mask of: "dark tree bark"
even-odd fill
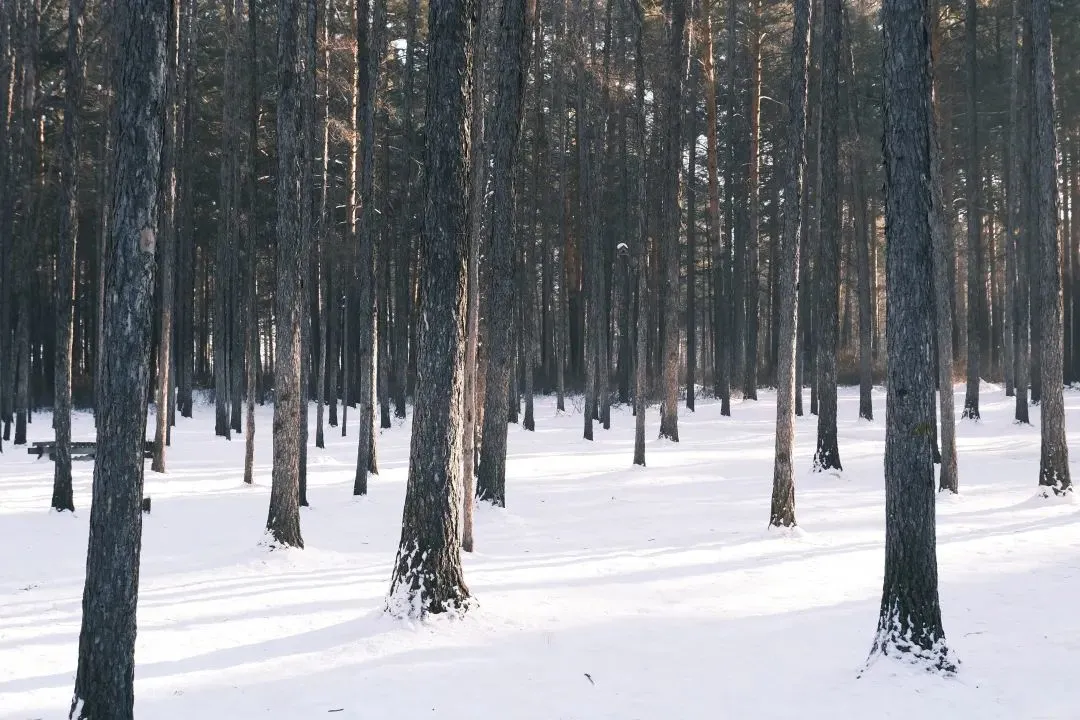
[[[276,235],[277,247],[275,302],[275,336],[273,446],[272,486],[267,528],[275,545],[301,548],[299,480],[300,471],[302,374],[301,337],[302,306],[306,299],[303,258],[307,251],[306,240],[300,233],[302,111],[300,96],[303,71],[299,52],[301,0],[278,0],[277,56],[278,82],[277,121],[277,144],[278,158],[276,199],[277,209]]]
[[[696,88],[692,87],[693,72],[685,94],[691,98],[689,102],[682,100],[684,106],[689,105],[687,114],[688,167],[686,181],[687,226],[686,231],[686,295],[685,314],[686,350],[686,406],[691,412],[695,411],[695,395],[697,375],[697,335],[696,274],[697,256],[696,233],[696,189],[698,124],[695,105],[696,99]]]
[[[180,3],[171,3],[167,43],[166,90],[165,114],[163,136],[161,194],[159,201],[160,225],[158,241],[161,299],[160,306],[155,397],[156,411],[152,471],[165,473],[165,448],[168,442],[169,426],[168,409],[170,404],[173,385],[171,381],[175,266],[176,249],[177,151],[177,75],[179,60],[181,22]]]
[[[329,241],[330,163],[330,124],[331,120],[330,99],[331,94],[330,81],[332,73],[330,43],[331,0],[324,0],[322,22],[322,66],[323,70],[322,91],[322,140],[321,187],[318,225],[314,240],[313,256],[318,276],[315,289],[317,293],[316,304],[319,320],[318,355],[316,361],[316,447],[325,449],[325,419],[326,379],[328,367],[328,336],[331,332],[328,321],[328,278],[330,265],[326,258],[326,249]]]
[[[467,213],[469,150],[470,19],[475,17],[471,0],[432,0],[429,4],[429,30],[424,222],[421,238],[420,301],[425,318],[419,329],[416,393],[407,490],[400,543],[387,605],[391,613],[415,618],[444,612],[463,613],[471,603],[463,574],[458,536],[461,498],[461,397],[464,371],[466,261],[468,240]]]
[[[378,79],[378,53],[374,51],[378,22],[385,19],[385,0],[373,0],[371,19],[368,10],[372,0],[359,0],[357,14],[357,61],[359,68],[357,123],[360,133],[360,160],[358,166],[359,213],[357,219],[357,311],[356,333],[359,351],[357,367],[357,462],[353,491],[353,495],[366,495],[369,474],[377,474],[375,416],[378,339],[377,316],[379,299],[376,292],[377,277],[376,272],[374,186],[375,94]]]
[[[113,165],[114,175],[103,322],[104,338],[98,411],[98,433],[77,673],[70,717],[85,720],[103,718],[130,720],[134,717],[134,656],[142,520],[143,458],[149,381],[151,317],[154,301],[154,258],[157,230],[157,205],[164,105],[168,4],[163,0],[136,0],[116,4],[111,12],[115,46],[125,51],[114,55],[113,84],[116,94],[117,143]]]
[[[983,266],[982,247],[982,176],[979,167],[979,119],[977,62],[978,24],[976,12],[976,0],[967,0],[967,13],[964,19],[967,42],[967,102],[968,126],[967,205],[967,277],[968,281],[967,312],[967,392],[964,397],[964,410],[960,417],[979,420],[979,373],[981,369],[980,346],[979,338],[984,320],[983,305],[986,301],[986,270]]]
[[[841,39],[841,0],[824,0],[821,82],[821,120],[819,140],[819,165],[821,188],[819,201],[820,237],[819,267],[815,268],[815,289],[820,299],[815,305],[814,328],[817,339],[818,418],[816,447],[813,463],[814,471],[842,470],[837,439],[837,353],[839,321],[840,201],[838,190],[839,58]]]
[[[798,298],[801,212],[805,162],[805,140],[810,32],[812,11],[811,0],[796,0],[791,51],[791,87],[788,101],[787,162],[785,173],[783,228],[777,255],[778,264],[779,320],[777,370],[777,416],[774,473],[769,527],[790,527],[796,525],[793,455],[794,440],[795,360],[798,330]]]
[[[633,12],[634,98],[631,127],[633,154],[633,167],[630,174],[633,179],[631,203],[634,263],[634,271],[636,283],[634,389],[635,437],[633,464],[645,466],[645,433],[647,401],[648,280],[649,243],[646,222],[646,117],[645,100],[644,33],[645,14],[640,0],[633,0],[630,6]]]
[[[760,233],[760,148],[761,132],[760,115],[762,72],[761,30],[758,26],[761,18],[761,0],[753,0],[750,4],[751,16],[749,32],[749,60],[751,67],[748,110],[749,126],[749,159],[746,189],[747,193],[748,221],[746,228],[745,251],[745,313],[746,331],[743,388],[744,399],[757,400],[757,380],[759,353],[759,308],[760,286],[759,267]]]
[[[245,358],[245,450],[244,483],[253,485],[255,423],[254,412],[256,389],[256,368],[258,363],[259,349],[256,277],[257,267],[256,227],[258,198],[257,171],[259,117],[258,112],[258,60],[256,0],[248,0],[247,6],[248,16],[247,50],[249,54],[247,91],[248,95],[248,162],[246,178],[247,225],[242,237],[245,244],[244,280],[243,287]]]
[[[847,90],[847,110],[849,130],[852,134],[851,167],[853,198],[852,212],[854,225],[856,252],[859,329],[859,375],[860,379],[859,418],[873,420],[872,389],[872,324],[870,238],[872,231],[867,216],[868,212],[866,192],[866,171],[861,140],[860,111],[855,83],[854,62],[851,33],[845,10],[844,21],[844,71]]]
[[[471,65],[473,75],[470,88],[469,109],[472,121],[470,125],[469,186],[467,213],[468,240],[467,251],[467,308],[462,410],[463,418],[463,488],[462,549],[466,552],[474,552],[473,523],[476,491],[475,474],[478,405],[480,401],[478,352],[479,334],[479,270],[480,238],[485,202],[487,155],[484,141],[483,74],[483,43],[486,5],[485,0],[477,0],[476,19],[471,28],[471,43],[474,55]]]
[[[1041,446],[1039,485],[1044,494],[1066,494],[1072,491],[1068,456],[1063,395],[1063,368],[1061,274],[1058,240],[1059,218],[1054,64],[1049,0],[1031,0],[1031,25],[1034,79],[1032,116],[1035,126],[1034,195],[1038,265],[1033,275],[1038,278],[1039,291],[1037,308],[1040,315],[1041,343],[1040,357],[1041,375]]]
[[[51,507],[58,511],[74,511],[71,471],[71,390],[76,246],[78,231],[78,164],[80,125],[79,112],[83,82],[82,38],[83,0],[69,0],[67,51],[65,74],[65,100],[61,154],[62,207],[57,257],[55,366],[53,427],[55,432],[54,480]]]
[[[513,285],[518,247],[513,228],[514,189],[513,185],[514,153],[522,121],[525,85],[529,64],[530,23],[531,19],[527,0],[507,0],[503,3],[498,28],[498,35],[495,109],[491,117],[492,177],[493,193],[487,259],[488,286],[486,311],[489,348],[482,442],[476,489],[480,498],[500,507],[505,507],[505,470],[510,371],[514,345],[512,322]]]
[[[712,264],[710,277],[712,286],[713,340],[711,347],[713,353],[714,397],[728,398],[726,359],[728,354],[723,346],[726,313],[721,292],[724,269],[718,171],[718,147],[716,84],[714,68],[714,44],[711,12],[711,0],[702,0],[701,11],[703,20],[702,73],[706,120],[708,195],[707,223]],[[727,410],[730,415],[730,403],[728,399]]]
[[[1020,0],[1013,0],[1013,52],[1010,83],[1010,118],[1009,141],[1015,151],[1012,156],[1010,186],[1010,212],[1015,214],[1010,241],[1015,267],[1015,314],[1014,337],[1015,395],[1015,422],[1022,424],[1030,424],[1028,399],[1030,358],[1029,339],[1030,319],[1029,251],[1030,239],[1029,206],[1030,194],[1029,190],[1030,166],[1029,153],[1023,151],[1027,138],[1027,122],[1020,112],[1027,85],[1024,80],[1029,70],[1030,44],[1027,39],[1031,36],[1024,30],[1025,14],[1020,11]]]
[[[936,671],[953,672],[957,665],[946,647],[938,596],[933,463],[928,435],[933,420],[934,386],[931,357],[933,302],[933,251],[930,228],[932,197],[929,179],[931,171],[931,83],[927,0],[883,0],[885,109],[884,144],[886,179],[887,327],[888,357],[905,361],[888,363],[887,413],[885,463],[886,497],[886,544],[885,577],[877,631],[870,654],[871,662],[879,655],[907,660]]]
[[[663,264],[661,295],[663,305],[662,372],[663,401],[661,409],[660,437],[675,442],[679,442],[678,421],[678,380],[680,360],[680,330],[679,315],[680,295],[679,270],[680,262],[679,241],[680,213],[678,201],[682,150],[682,109],[681,100],[687,72],[686,22],[687,12],[685,0],[668,0],[668,17],[666,23],[666,66],[663,107],[664,147],[663,236],[662,248]]]

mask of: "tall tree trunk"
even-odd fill
[[[940,457],[939,490],[955,493],[959,490],[955,433],[955,402],[953,390],[953,344],[952,339],[953,317],[953,294],[950,272],[955,252],[953,237],[946,224],[947,213],[944,198],[941,162],[942,154],[937,116],[936,79],[931,77],[930,139],[931,203],[930,229],[932,234],[933,254],[934,317],[936,338],[940,425],[939,437]],[[933,37],[938,37],[937,27],[933,28]],[[938,17],[934,11],[932,22]]]
[[[983,310],[985,302],[985,269],[983,265],[981,237],[981,221],[982,215],[980,153],[978,130],[977,73],[977,0],[967,0],[965,21],[967,64],[967,105],[969,145],[966,173],[967,197],[967,278],[968,282],[967,309],[967,387],[962,418],[980,419],[979,392],[981,366],[980,349],[980,337],[985,316]]]
[[[634,13],[633,43],[635,80],[632,131],[634,158],[631,211],[632,215],[632,234],[636,285],[634,389],[635,439],[633,461],[635,465],[645,466],[645,430],[647,406],[647,360],[648,314],[647,310],[649,245],[646,222],[646,132],[645,81],[643,40],[645,18],[641,0],[634,0],[631,6]],[[715,162],[711,172],[715,177]]]
[[[692,73],[686,94],[691,100],[682,100],[687,117],[688,167],[686,175],[686,203],[687,207],[686,288],[685,322],[686,342],[686,408],[693,412],[695,408],[695,393],[697,377],[697,338],[696,275],[697,257],[696,234],[696,188],[698,127],[696,108],[696,89],[691,85],[696,74]]]
[[[439,309],[427,315],[419,330],[416,394],[408,480],[400,543],[387,608],[395,614],[417,617],[446,612],[463,613],[471,603],[463,574],[458,537],[461,496],[461,396],[463,380],[466,263],[468,237],[466,200],[468,196],[469,134],[470,18],[474,17],[472,0],[432,0],[429,4],[428,82],[425,163],[425,208],[419,268],[422,307]]]
[[[757,376],[759,356],[759,319],[758,315],[760,291],[759,263],[760,227],[760,111],[762,76],[761,21],[761,0],[752,0],[751,7],[749,60],[751,64],[749,104],[749,158],[747,192],[749,222],[746,229],[745,251],[746,273],[745,285],[746,321],[745,361],[743,383],[744,399],[757,400]]]
[[[55,431],[54,483],[51,507],[58,511],[74,511],[71,472],[71,396],[73,327],[73,309],[75,297],[75,265],[78,228],[78,164],[80,127],[79,114],[83,82],[82,38],[83,0],[69,0],[67,51],[65,74],[65,102],[61,151],[62,205],[57,257],[56,307],[57,311],[53,426]]]
[[[946,645],[938,597],[933,470],[928,425],[932,424],[934,384],[930,357],[926,350],[932,343],[933,288],[933,252],[930,223],[933,203],[930,185],[924,179],[931,174],[931,84],[927,0],[883,0],[883,17],[885,44],[885,166],[886,170],[887,328],[888,357],[905,361],[888,363],[887,419],[885,461],[886,497],[886,549],[885,576],[878,626],[870,657],[887,656],[918,664],[932,671],[952,673],[957,667]]]
[[[359,0],[357,15],[357,62],[359,66],[359,100],[357,109],[361,148],[357,185],[360,195],[360,204],[357,222],[357,314],[356,333],[358,341],[357,388],[358,403],[357,462],[353,490],[353,495],[366,495],[368,474],[377,474],[375,421],[376,381],[378,342],[376,321],[379,301],[376,291],[376,275],[374,183],[375,95],[378,79],[378,58],[376,36],[385,17],[385,0],[374,0],[370,20],[368,9],[370,0]]]
[[[1015,213],[1011,243],[1014,257],[1016,281],[1014,348],[1015,378],[1015,422],[1030,425],[1028,395],[1029,390],[1030,348],[1029,344],[1030,316],[1029,249],[1031,242],[1030,211],[1030,154],[1022,151],[1027,143],[1029,122],[1021,111],[1028,94],[1026,90],[1030,59],[1030,33],[1026,31],[1026,14],[1020,10],[1020,0],[1013,0],[1013,52],[1010,83],[1010,143],[1016,150],[1013,155],[1011,186],[1014,190],[1015,200],[1011,201],[1010,209]]]
[[[161,195],[159,199],[159,234],[158,241],[160,281],[160,317],[155,396],[156,411],[152,471],[165,473],[165,448],[168,442],[169,428],[168,410],[173,392],[171,379],[176,244],[177,174],[176,170],[178,101],[176,96],[181,36],[181,3],[173,2],[170,7],[167,46],[165,89],[165,113],[163,134]]]
[[[256,0],[247,0],[248,20],[247,48],[248,52],[248,161],[246,179],[247,227],[242,239],[245,243],[244,284],[244,332],[246,361],[245,368],[245,454],[244,483],[253,484],[254,448],[255,430],[254,407],[257,387],[256,370],[259,360],[259,344],[256,279],[257,275],[257,253],[256,238],[258,197],[257,172],[259,118],[258,113],[258,61]]]
[[[711,0],[702,0],[701,11],[703,20],[702,57],[702,80],[704,95],[706,122],[708,193],[707,225],[712,267],[710,277],[713,290],[712,312],[714,318],[712,344],[714,397],[727,397],[727,377],[725,369],[726,352],[723,345],[726,326],[722,295],[720,289],[723,285],[723,233],[720,222],[720,201],[719,192],[716,82],[714,68],[714,43],[711,12]]]
[[[842,470],[837,441],[837,363],[839,316],[839,250],[841,229],[838,184],[839,56],[841,40],[841,0],[824,0],[821,84],[821,120],[819,140],[819,166],[821,185],[819,209],[820,225],[820,265],[815,270],[816,289],[821,299],[814,304],[820,312],[815,313],[815,331],[818,338],[817,354],[818,402],[817,442],[813,463],[814,471]]]
[[[664,182],[663,205],[663,264],[661,297],[663,305],[663,401],[661,409],[660,437],[675,442],[679,442],[678,421],[678,380],[680,360],[680,337],[679,308],[680,300],[679,267],[680,263],[679,240],[680,213],[678,204],[682,149],[682,94],[687,71],[686,25],[687,13],[685,0],[668,0],[668,14],[666,32],[667,49],[664,103]]]
[[[808,80],[809,45],[812,9],[810,0],[797,0],[795,6],[790,65],[791,71],[791,87],[788,101],[787,156],[784,191],[783,228],[777,255],[778,264],[779,338],[777,364],[777,417],[773,485],[769,527],[790,527],[796,525],[793,454],[794,438],[795,367],[798,329],[798,298],[801,212],[805,162],[805,139]]]
[[[478,497],[500,507],[505,507],[505,472],[509,384],[514,343],[512,323],[513,284],[518,254],[517,242],[513,231],[514,189],[513,185],[514,153],[522,122],[525,84],[529,65],[529,53],[531,13],[527,0],[504,0],[499,21],[495,107],[491,117],[492,175],[493,193],[487,259],[488,285],[486,303],[488,359],[482,442],[477,479]]]
[[[306,240],[300,233],[301,172],[303,119],[300,94],[303,77],[299,46],[301,35],[300,0],[279,0],[277,40],[278,91],[277,114],[277,146],[278,156],[276,241],[277,247],[275,302],[275,335],[273,449],[272,486],[267,528],[275,545],[303,548],[299,515],[300,498],[299,487],[301,446],[302,348],[300,325],[306,296],[304,291],[303,258],[307,251]]]
[[[316,447],[325,449],[325,408],[329,342],[328,337],[332,331],[329,324],[328,276],[331,268],[326,255],[330,235],[328,231],[330,219],[329,205],[330,189],[330,125],[331,119],[330,98],[331,94],[330,81],[332,74],[330,42],[330,28],[332,12],[331,0],[324,0],[322,24],[323,69],[322,94],[322,153],[321,188],[318,227],[314,240],[316,247],[313,253],[318,274],[316,290],[318,295],[316,305],[319,315],[318,354],[316,372]]]
[[[103,322],[104,340],[98,412],[100,417],[79,646],[79,658],[70,718],[131,720],[134,716],[134,655],[142,522],[143,458],[149,377],[159,170],[165,93],[167,3],[157,0],[117,3],[111,12],[114,32],[112,41],[125,52],[114,54],[113,83],[117,94],[116,127],[123,142],[117,144],[111,215]]]
[[[1034,188],[1038,266],[1033,274],[1039,281],[1038,311],[1041,316],[1041,349],[1040,353],[1041,385],[1041,447],[1039,486],[1044,493],[1065,494],[1072,490],[1068,458],[1063,395],[1061,275],[1058,240],[1059,220],[1057,157],[1057,141],[1055,127],[1055,82],[1049,0],[1031,0],[1031,25],[1034,81],[1032,117],[1035,125]]]
[[[483,71],[483,37],[486,0],[477,0],[476,21],[472,25],[471,43],[475,57],[471,63],[470,112],[472,121],[470,125],[469,164],[467,220],[468,237],[467,248],[467,296],[465,346],[465,363],[463,383],[463,500],[462,549],[467,552],[474,552],[473,523],[476,491],[475,478],[478,403],[480,402],[478,369],[479,317],[479,281],[480,236],[485,203],[487,154],[484,142]]]

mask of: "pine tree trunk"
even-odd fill
[[[840,199],[838,191],[839,57],[841,38],[841,0],[824,0],[821,84],[821,114],[819,160],[821,187],[819,208],[820,226],[820,265],[815,270],[816,291],[820,300],[816,302],[814,329],[818,339],[817,352],[818,406],[817,441],[813,464],[814,471],[842,470],[837,439],[837,359],[839,322],[840,218]]]
[[[1036,229],[1035,241],[1038,247],[1038,265],[1033,274],[1039,281],[1038,307],[1041,335],[1040,365],[1041,373],[1041,447],[1039,486],[1044,493],[1065,494],[1072,491],[1066,438],[1063,386],[1061,273],[1058,241],[1059,217],[1057,159],[1057,141],[1055,127],[1055,84],[1049,0],[1031,0],[1031,25],[1034,79],[1032,116],[1035,127],[1034,186]]]
[[[420,266],[421,307],[439,309],[428,314],[419,328],[416,395],[408,481],[400,543],[387,608],[393,614],[416,617],[446,612],[462,613],[469,607],[469,592],[464,580],[458,538],[461,496],[461,396],[464,372],[465,288],[468,241],[469,95],[467,85],[471,77],[470,18],[475,17],[470,0],[432,0],[429,5],[428,81],[425,162],[425,207]]]
[[[663,263],[661,294],[663,306],[663,368],[663,401],[661,409],[660,437],[675,442],[679,442],[678,419],[678,399],[680,355],[680,330],[679,315],[680,293],[680,262],[679,241],[680,213],[678,204],[682,149],[682,94],[687,71],[686,25],[687,9],[684,0],[668,0],[670,15],[666,30],[667,54],[664,108],[664,150],[663,235],[662,247]]]
[[[645,432],[647,400],[648,274],[649,242],[646,223],[646,132],[645,80],[643,39],[645,18],[641,0],[634,0],[631,6],[634,13],[634,53],[635,91],[632,124],[634,159],[631,211],[632,215],[632,236],[636,282],[634,390],[635,438],[633,465],[645,466]],[[714,162],[712,166],[712,176],[716,175]],[[715,151],[715,141],[712,146]]]
[[[530,18],[526,0],[507,0],[503,3],[498,28],[497,68],[494,111],[491,116],[492,178],[493,195],[491,208],[490,237],[486,249],[488,283],[486,302],[488,360],[482,443],[477,479],[478,497],[500,507],[505,507],[505,467],[510,375],[514,349],[513,324],[513,288],[518,251],[513,225],[515,197],[513,183],[514,153],[522,122],[525,84],[529,65]]]
[[[83,0],[69,0],[67,50],[65,73],[65,102],[61,151],[62,207],[56,269],[56,341],[53,427],[55,431],[54,483],[51,507],[58,511],[74,511],[71,472],[71,381],[72,377],[73,313],[75,297],[75,264],[78,229],[78,164],[80,128],[79,113],[83,82],[82,38]]]
[[[981,150],[978,141],[977,64],[977,29],[976,0],[968,0],[965,19],[967,63],[967,103],[969,142],[966,173],[967,193],[967,276],[968,283],[967,322],[967,386],[962,417],[975,420],[980,419],[979,392],[981,365],[979,337],[982,331],[981,325],[984,319],[983,306],[985,302],[985,270],[983,266],[981,239],[981,178],[979,160]]]
[[[783,228],[777,253],[778,266],[779,338],[777,364],[777,415],[774,471],[769,527],[790,527],[796,525],[793,454],[796,382],[795,368],[798,330],[798,301],[801,212],[805,162],[805,139],[808,81],[809,46],[812,8],[810,0],[797,0],[795,4],[790,66],[791,70],[791,87],[788,101],[787,154],[784,191]]]
[[[887,328],[888,357],[905,361],[888,363],[885,466],[886,496],[886,544],[885,577],[877,631],[869,657],[887,656],[949,674],[956,666],[946,646],[938,596],[933,465],[928,437],[932,423],[934,384],[931,359],[926,350],[932,343],[933,289],[933,251],[930,225],[932,206],[931,185],[925,181],[931,170],[931,83],[927,0],[883,0],[885,111],[884,145],[886,174]]]
[[[272,489],[267,526],[275,545],[303,548],[300,526],[300,459],[303,436],[301,432],[302,364],[301,325],[306,297],[304,292],[303,259],[307,251],[306,240],[300,233],[301,174],[303,121],[301,99],[302,69],[298,46],[301,35],[300,0],[278,0],[277,61],[278,73],[277,140],[278,157],[276,238],[277,244],[275,303],[275,343]]]
[[[761,16],[761,0],[752,0],[751,7],[749,60],[751,64],[748,113],[749,119],[749,157],[747,191],[748,217],[745,245],[746,279],[745,290],[746,339],[745,343],[746,357],[744,366],[743,389],[744,399],[757,400],[757,378],[759,355],[759,299],[760,295],[759,260],[760,230],[760,114],[762,71],[761,31],[758,26]]]
[[[159,173],[165,93],[167,3],[160,0],[135,1],[117,4],[111,12],[114,31],[113,42],[125,52],[115,54],[113,73],[118,134],[112,202],[103,327],[104,340],[98,408],[99,422],[77,672],[70,716],[79,720],[103,718],[126,720],[134,718],[134,658],[142,517],[143,461],[154,297],[154,265]]]

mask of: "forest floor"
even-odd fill
[[[269,500],[271,408],[258,408],[257,484],[241,483],[244,445],[212,436],[213,408],[202,406],[175,428],[165,476],[146,471],[146,490],[154,505],[144,524],[136,661],[136,717],[142,720],[354,719],[599,720],[914,718],[1080,719],[1080,685],[1073,676],[1080,654],[1080,502],[1035,499],[1039,452],[1038,408],[1032,408],[1033,427],[1011,423],[1013,401],[1000,388],[983,385],[983,421],[958,425],[961,495],[938,500],[938,548],[944,628],[962,665],[956,678],[939,678],[891,661],[878,661],[859,679],[875,629],[882,581],[884,530],[884,394],[875,389],[875,422],[857,421],[857,391],[843,388],[839,405],[842,475],[809,473],[816,418],[797,419],[797,513],[803,532],[788,535],[766,532],[773,463],[775,395],[733,405],[733,418],[721,417],[717,403],[701,402],[695,414],[680,408],[681,444],[648,442],[648,468],[631,468],[633,419],[625,408],[614,411],[611,431],[597,430],[596,443],[582,441],[580,410],[557,416],[551,397],[538,400],[536,434],[510,426],[507,510],[482,507],[477,512],[476,552],[465,557],[466,578],[479,604],[463,620],[408,623],[386,617],[383,605],[398,539],[407,468],[408,424],[384,430],[378,438],[380,473],[363,499],[351,496],[355,442],[329,427],[326,450],[309,450],[309,506],[301,515],[306,550],[270,551],[260,544]],[[0,469],[0,718],[66,718],[76,664],[90,503],[91,463],[76,463],[74,515],[49,512],[53,465],[6,443]],[[1066,393],[1073,458],[1080,456],[1080,393]],[[30,440],[52,439],[48,414],[36,414]],[[74,439],[92,439],[92,419],[83,413],[75,419]],[[648,413],[648,437],[656,438],[656,408]]]

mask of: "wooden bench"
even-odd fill
[[[71,441],[70,446],[70,452],[73,460],[82,460],[93,459],[96,455],[97,443],[88,441]],[[27,449],[28,454],[35,455],[40,458],[48,454],[49,459],[55,461],[55,441],[33,442]],[[152,458],[154,445],[153,441],[144,441],[144,459]]]

